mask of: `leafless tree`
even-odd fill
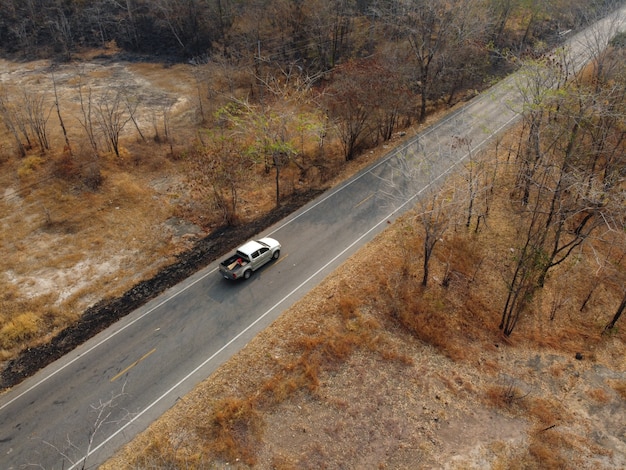
[[[47,125],[53,107],[48,108],[45,93],[36,91],[31,89],[22,88],[22,102],[24,115],[30,129],[37,139],[40,148],[42,152],[47,152],[50,148]]]
[[[513,254],[513,267],[510,277],[507,281],[507,296],[503,310],[499,327],[505,336],[510,336],[532,298],[538,287],[538,279],[541,273],[542,259],[542,240],[545,232],[540,210],[541,199],[533,200],[534,206],[527,211],[520,211],[526,228],[520,234],[520,245]]]
[[[77,90],[80,104],[81,115],[77,118],[85,132],[94,155],[97,156],[99,150],[97,133],[95,125],[96,118],[95,113],[95,107],[93,95],[91,87],[85,83],[86,79],[86,75],[83,70],[78,70],[79,81]]]
[[[536,290],[543,286],[549,271],[569,258],[571,254],[602,227],[606,230],[622,230],[623,206],[623,176],[616,172],[613,163],[621,160],[624,150],[624,129],[614,125],[616,116],[623,115],[624,103],[623,81],[621,91],[616,94],[614,86],[598,88],[594,81],[577,80],[566,82],[554,79],[549,66],[545,69],[534,68],[534,74],[527,82],[530,100],[525,119],[526,125],[521,133],[526,137],[518,152],[520,199],[520,224],[525,227],[523,241],[515,256],[515,266],[509,281],[509,291],[500,326],[506,336],[511,333],[526,305]],[[605,183],[603,173],[606,163],[611,167],[609,180]],[[555,83],[567,83],[556,90]]]
[[[139,125],[137,118],[137,109],[141,103],[140,99],[135,96],[131,96],[128,92],[123,95],[125,103],[126,109],[130,120],[133,124],[139,135],[144,143],[147,141]]]
[[[64,58],[69,61],[71,58],[71,54],[73,47],[73,35],[72,26],[70,20],[65,13],[63,6],[59,5],[55,7],[55,13],[49,24],[52,31],[51,35],[62,49]]]
[[[108,90],[98,101],[95,106],[95,117],[101,132],[104,136],[110,150],[114,152],[117,157],[120,157],[120,137],[125,127],[131,119],[126,106],[126,92],[120,88],[116,90]]]
[[[520,0],[490,0],[488,3],[488,7],[493,16],[493,30],[491,38],[497,46],[501,46],[501,39],[505,30],[505,28],[514,11],[520,6]]]
[[[50,147],[48,136],[47,123],[53,108],[46,109],[45,93],[39,92],[22,87],[19,94],[10,92],[5,88],[0,89],[0,114],[6,127],[15,139],[19,155],[24,156],[27,149],[33,148],[33,141],[36,140],[42,153],[48,151]],[[26,145],[22,142],[22,138],[26,141]],[[20,98],[15,99],[16,95]]]
[[[328,111],[331,121],[335,122],[338,135],[343,148],[344,156],[347,162],[354,159],[359,152],[371,145],[371,138],[377,134],[373,124],[374,109],[367,99],[368,90],[372,89],[369,83],[378,80],[367,69],[355,63],[350,63],[343,66],[333,82],[325,91],[324,98],[324,105]]]
[[[60,109],[59,99],[58,95],[57,84],[54,72],[51,73],[52,79],[54,95],[55,100],[54,103],[59,121],[61,127],[65,142],[65,148],[71,158],[73,154],[67,131]]]
[[[605,327],[605,331],[609,331],[616,327],[615,326],[617,322],[626,309],[626,288],[624,291],[624,295],[614,315],[611,320]]]
[[[88,19],[88,23],[91,27],[92,31],[97,39],[97,45],[104,48],[110,39],[109,35],[113,25],[115,24],[115,19],[108,14],[106,3],[110,0],[97,0],[89,3],[85,8],[84,17]]]
[[[87,468],[87,459],[92,450],[99,432],[103,426],[128,421],[132,416],[127,412],[120,417],[113,419],[113,415],[119,410],[121,399],[126,395],[124,383],[119,393],[112,393],[110,398],[91,405],[91,409],[95,415],[92,426],[87,437],[87,447],[84,449],[79,448],[75,442],[68,436],[63,446],[52,442],[44,441],[44,443],[52,448],[70,465],[74,467],[83,469]],[[76,453],[84,457],[77,459],[71,455]],[[32,463],[28,466],[38,466]]]
[[[199,146],[187,161],[187,166],[191,174],[194,189],[200,194],[210,197],[216,210],[222,215],[222,222],[228,225],[234,225],[238,219],[239,190],[244,182],[248,184],[254,172],[253,168],[254,162],[245,152],[238,143],[237,135],[229,132],[220,134],[210,133],[200,135]]]
[[[171,109],[174,103],[168,102],[164,102],[161,108],[163,125],[165,138],[169,145],[170,149],[170,154],[173,154],[173,145],[174,139],[171,132]]]
[[[493,188],[496,170],[488,171],[489,167],[486,161],[476,156],[472,150],[471,145],[471,141],[466,138],[457,136],[454,140],[453,147],[458,147],[466,149],[467,158],[461,163],[462,167],[459,173],[466,183],[466,192],[464,198],[467,209],[465,221],[465,227],[469,230],[475,218],[475,226],[474,231],[478,232],[481,221],[485,222],[489,209],[489,203]],[[492,165],[496,166],[497,162]]]
[[[478,5],[476,1],[442,0],[437,0],[418,2],[407,0],[396,0],[387,3],[388,7],[381,7],[381,15],[386,18],[386,24],[393,34],[408,41],[417,69],[414,85],[420,96],[420,104],[419,121],[426,119],[427,105],[434,85],[445,69],[446,50],[456,49],[458,45],[473,40],[483,34],[485,25],[476,21],[483,16],[476,14]]]
[[[550,109],[546,104],[555,93],[553,87],[556,81],[555,69],[550,67],[544,59],[537,61],[529,61],[520,75],[521,79],[518,83],[519,89],[523,102],[521,111],[523,116],[523,130],[520,134],[520,146],[517,157],[518,163],[517,190],[521,191],[521,204],[528,204],[533,179],[538,168],[541,164],[543,156],[541,137],[541,125]],[[525,137],[526,141],[522,142]]]
[[[623,63],[613,51],[608,47],[612,39],[622,31],[626,20],[621,14],[619,9],[609,14],[600,22],[593,25],[585,30],[584,36],[580,41],[584,46],[586,57],[591,65],[593,78],[597,92],[605,84],[608,79],[616,74],[616,69],[623,68]],[[609,8],[615,8],[620,4],[611,2],[607,2]],[[598,18],[589,18],[590,22]]]
[[[418,200],[416,219],[424,230],[423,249],[423,274],[421,285],[426,287],[428,283],[430,268],[430,263],[435,245],[439,242],[450,225],[452,215],[454,211],[451,200],[446,193],[441,194],[431,190],[431,192]]]
[[[399,201],[403,203],[407,200],[415,200],[415,214],[413,219],[416,230],[422,237],[421,245],[423,257],[422,263],[423,271],[421,286],[427,287],[430,275],[430,265],[436,244],[442,241],[444,233],[456,222],[460,208],[464,203],[464,194],[453,187],[447,186],[441,182],[439,174],[434,172],[437,156],[426,156],[419,145],[414,145],[402,150],[395,159],[389,176],[381,177],[383,185],[380,190],[382,194],[394,204]]]
[[[13,106],[9,98],[8,90],[3,87],[0,90],[0,116],[2,119],[6,128],[14,138],[19,157],[24,157],[26,154],[26,148],[20,136],[18,125],[19,125],[16,121],[16,115],[13,111]]]
[[[304,14],[308,21],[306,30],[310,35],[311,48],[315,53],[311,55],[316,58],[316,71],[327,71],[334,67],[343,54],[348,50],[351,37],[350,33],[354,30],[354,2],[347,0],[314,0],[304,4],[305,10]]]

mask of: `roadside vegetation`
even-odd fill
[[[538,393],[543,385],[532,375],[514,375],[515,364],[531,364],[533,354],[559,356],[536,373],[548,373],[558,386],[581,393],[578,378],[597,366],[613,372],[583,392],[598,409],[624,411],[624,338],[621,316],[626,307],[624,147],[625,82],[623,34],[613,38],[607,51],[590,42],[591,64],[580,76],[571,76],[558,54],[543,58],[567,33],[617,5],[609,2],[436,1],[432,2],[273,2],[261,5],[238,2],[142,2],[28,2],[0,4],[0,47],[10,58],[39,58],[25,69],[10,61],[0,79],[1,246],[0,359],[4,361],[3,386],[11,386],[55,356],[44,348],[56,338],[72,347],[71,333],[90,323],[77,337],[82,340],[193,270],[230,248],[223,240],[208,250],[203,242],[219,231],[247,238],[247,229],[258,228],[376,158],[393,145],[512,70],[523,68],[527,79],[523,121],[482,155],[473,155],[445,185],[425,196],[415,209],[364,250],[385,251],[385,266],[375,257],[358,272],[349,263],[254,341],[257,346],[241,353],[124,451],[109,468],[205,468],[230,463],[291,468],[342,460],[356,416],[385,409],[420,421],[423,417],[389,404],[376,410],[356,407],[332,394],[332,382],[396,384],[403,394],[416,401],[415,390],[433,396],[441,415],[429,415],[419,444],[401,433],[410,424],[389,419],[373,434],[396,436],[375,458],[382,463],[393,461],[384,451],[398,451],[395,458],[431,462],[439,448],[434,433],[453,421],[449,404],[468,400],[515,421],[527,438],[491,439],[492,461],[503,465],[514,454],[521,467],[556,468],[572,461],[616,462],[621,449],[581,435],[574,409],[557,394]],[[301,446],[286,436],[284,450],[269,430],[285,430],[295,408],[329,407],[341,416],[337,425],[304,426],[303,434],[322,429],[330,442]],[[368,439],[355,431],[349,455],[356,457]],[[603,432],[619,441],[619,432],[609,418]],[[158,54],[168,65],[151,63],[136,54]],[[437,391],[420,379],[420,373],[437,384]],[[176,273],[167,269],[193,259]]]
[[[599,259],[622,259],[626,248],[623,231],[606,231],[577,250],[573,257],[559,264],[529,298],[514,333],[507,337],[498,327],[510,288],[504,281],[512,276],[521,250],[520,237],[530,216],[521,217],[510,196],[516,189],[515,166],[507,165],[524,131],[522,125],[479,157],[474,164],[496,165],[495,183],[480,198],[489,201],[488,215],[480,227],[464,225],[466,213],[457,206],[445,209],[449,224],[432,256],[429,285],[422,286],[423,271],[420,254],[425,238],[417,210],[406,215],[358,253],[315,289],[104,466],[108,468],[313,468],[321,465],[340,466],[348,461],[399,468],[432,468],[455,462],[458,468],[480,468],[487,462],[491,468],[613,468],[624,462],[624,448],[608,442],[621,439],[619,421],[624,409],[626,335],[620,327],[605,329],[623,294],[624,264],[598,265]],[[468,182],[462,172],[448,181],[438,194],[456,192]],[[447,436],[455,450],[441,443]],[[468,428],[478,414],[483,420]],[[602,379],[590,371],[602,371]],[[605,441],[591,436],[605,435]]]

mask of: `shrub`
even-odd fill
[[[256,463],[255,450],[261,440],[263,423],[261,417],[252,400],[244,400],[230,397],[220,401],[213,410],[210,427],[199,429],[200,434],[208,434],[211,449],[216,454],[230,461],[240,459],[249,465]]]
[[[18,177],[22,179],[23,178],[27,177],[37,170],[44,162],[43,158],[39,156],[32,155],[26,157],[22,160],[17,172]]]
[[[9,349],[14,347],[19,343],[27,340],[35,336],[39,329],[39,319],[33,312],[27,312],[18,315],[14,318],[8,321],[0,330],[0,346],[5,349]]]

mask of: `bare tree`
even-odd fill
[[[395,0],[388,3],[387,7],[381,9],[381,13],[386,19],[386,24],[393,34],[406,40],[410,46],[417,69],[414,85],[420,96],[420,104],[419,121],[426,119],[427,105],[433,85],[444,70],[446,51],[450,49],[455,49],[460,44],[470,41],[483,34],[484,25],[478,26],[476,20],[483,16],[476,14],[477,3],[473,1],[448,0],[435,0],[420,2],[405,0]]]
[[[502,45],[501,42],[505,28],[515,9],[519,7],[520,3],[520,0],[489,0],[488,7],[493,16],[493,29],[491,37],[495,45],[499,47]]]
[[[602,172],[605,164],[619,161],[624,152],[624,129],[620,126],[614,127],[614,115],[624,115],[624,92],[615,93],[614,87],[597,88],[593,79],[590,83],[583,80],[571,81],[557,90],[555,84],[567,82],[552,78],[551,69],[534,68],[535,74],[527,81],[530,105],[525,116],[524,138],[518,152],[520,199],[522,206],[520,213],[520,226],[525,227],[523,241],[515,256],[515,266],[508,284],[509,291],[500,326],[506,336],[510,334],[536,289],[543,286],[549,271],[569,258],[571,254],[601,228],[621,230],[623,213],[623,176],[610,169],[611,177],[605,183]]]
[[[428,283],[430,268],[430,262],[435,246],[442,238],[449,226],[451,221],[451,217],[454,211],[451,202],[446,193],[440,194],[432,190],[418,201],[416,219],[424,230],[423,249],[423,275],[421,285],[426,287]]]
[[[105,93],[96,104],[95,109],[95,116],[99,127],[106,140],[109,149],[114,152],[117,157],[120,157],[120,137],[122,132],[127,124],[131,119],[126,106],[126,95],[125,91],[121,89],[110,90]]]
[[[55,7],[55,11],[49,23],[49,26],[52,31],[51,36],[55,40],[62,50],[63,52],[64,59],[68,61],[71,59],[71,54],[73,47],[73,34],[71,22],[64,10],[63,6],[60,5]]]
[[[141,102],[138,98],[127,93],[124,95],[124,99],[129,118],[135,127],[139,135],[144,143],[147,141],[139,125],[137,118],[137,110]]]
[[[132,418],[131,414],[127,412],[121,415],[121,417],[113,419],[113,415],[118,411],[121,399],[126,395],[125,388],[125,384],[123,384],[120,393],[112,393],[110,398],[106,400],[100,399],[98,403],[91,405],[91,410],[95,415],[93,423],[87,437],[87,445],[86,449],[82,449],[78,448],[77,444],[67,437],[66,442],[61,446],[52,442],[44,441],[44,443],[54,449],[70,466],[83,469],[87,468],[87,458],[91,453],[97,436],[102,427],[111,424],[121,423]],[[74,458],[71,454],[78,453],[81,455],[86,456],[79,459]],[[28,466],[38,466],[32,463]]]
[[[95,106],[91,87],[85,84],[86,75],[83,70],[78,70],[79,83],[78,84],[78,94],[80,105],[81,115],[77,118],[87,137],[93,152],[94,156],[98,156],[98,141],[96,129],[94,125],[96,120],[95,113]]]
[[[374,113],[374,109],[368,101],[366,95],[371,88],[367,82],[374,82],[378,78],[372,75],[369,70],[353,62],[343,66],[330,87],[325,90],[324,98],[324,104],[332,121],[336,122],[336,127],[343,149],[345,160],[349,161],[355,158],[359,152],[371,145],[371,140],[376,131],[372,121]]]
[[[187,166],[191,174],[194,189],[200,194],[211,198],[215,209],[221,214],[223,223],[230,225],[236,224],[238,217],[239,190],[244,181],[250,184],[250,177],[253,173],[254,161],[247,155],[238,142],[237,135],[227,132],[220,134],[209,133],[200,136],[199,146],[187,161]]]
[[[467,202],[467,210],[465,220],[465,227],[469,230],[474,219],[476,220],[474,231],[478,232],[481,220],[484,222],[489,211],[489,201],[491,196],[495,178],[496,170],[489,172],[487,162],[483,159],[477,158],[471,148],[471,142],[468,138],[456,136],[454,139],[453,147],[457,147],[466,149],[467,158],[461,163],[462,167],[460,174],[466,183],[465,195],[464,198]]]
[[[510,336],[516,326],[538,287],[538,279],[541,273],[542,259],[542,242],[544,231],[544,226],[539,208],[541,201],[538,197],[534,202],[535,206],[529,210],[520,212],[523,222],[526,226],[525,230],[520,232],[520,247],[515,250],[513,258],[514,263],[512,272],[507,282],[507,295],[499,326],[505,336]]]
[[[18,153],[20,157],[26,156],[26,148],[20,136],[19,125],[16,121],[17,114],[13,112],[13,106],[9,98],[9,94],[6,88],[2,87],[0,90],[0,115],[7,129],[14,138]]]
[[[621,302],[616,311],[610,322],[606,325],[604,330],[609,331],[616,327],[615,326],[617,322],[626,309],[626,288],[624,291],[624,295]]]
[[[414,221],[416,228],[422,235],[421,243],[423,258],[422,266],[423,270],[421,285],[427,287],[430,274],[430,265],[436,245],[442,240],[445,233],[456,221],[464,196],[462,192],[453,187],[447,186],[441,182],[439,173],[434,170],[437,166],[437,155],[425,155],[420,145],[404,148],[394,160],[393,169],[388,177],[381,177],[383,185],[380,189],[381,193],[394,204],[398,202],[403,203],[408,200],[415,200],[415,210]]]
[[[586,29],[583,37],[580,41],[584,46],[585,51],[588,60],[591,65],[593,80],[597,91],[612,77],[616,76],[617,69],[623,68],[623,61],[608,47],[612,39],[616,37],[623,28],[625,21],[619,9],[610,13],[601,21]],[[618,6],[612,2],[607,2],[609,8],[615,8]],[[586,12],[597,16],[597,12],[590,9]],[[592,22],[598,18],[592,17],[587,19]],[[582,75],[580,78],[585,79]]]
[[[47,152],[50,148],[47,126],[48,120],[52,111],[52,107],[48,108],[45,93],[38,92],[27,88],[22,88],[22,102],[24,119],[31,131],[35,136],[42,152]]]
[[[71,146],[68,135],[63,118],[61,114],[58,93],[57,88],[57,84],[54,72],[50,75],[52,76],[53,88],[55,101],[54,103],[59,121],[61,127],[65,142],[65,148],[68,153],[70,157],[73,157],[72,147]]]
[[[354,3],[346,0],[314,0],[303,4],[303,15],[307,20],[304,29],[294,31],[300,39],[309,39],[312,63],[317,71],[327,71],[336,65],[341,57],[349,50],[350,45],[351,33],[354,29]],[[309,38],[302,38],[302,34],[309,33]]]

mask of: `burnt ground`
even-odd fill
[[[138,283],[118,298],[107,298],[88,308],[77,323],[63,330],[46,343],[23,350],[15,359],[7,362],[0,374],[0,388],[8,388],[14,386],[64,355],[158,295],[206,266],[217,258],[290,214],[320,194],[323,190],[311,190],[293,195],[280,206],[251,222],[235,226],[221,227],[197,242],[193,248],[179,255],[177,261],[167,267],[150,279]]]

